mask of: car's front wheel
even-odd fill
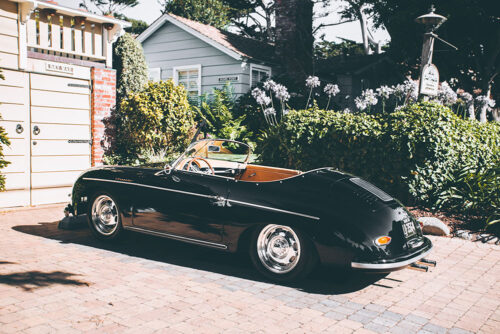
[[[91,197],[88,214],[88,218],[89,226],[93,234],[98,238],[102,240],[112,240],[118,237],[122,230],[121,217],[119,209],[114,198],[109,194],[105,192],[98,192]]]
[[[250,254],[253,263],[258,270],[264,275],[272,280],[281,281],[290,281],[299,280],[307,276],[317,263],[317,256],[311,241],[306,238],[300,231],[291,227],[283,225],[270,224],[255,230],[251,239]]]

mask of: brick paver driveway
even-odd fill
[[[456,239],[432,238],[436,248],[430,257],[438,261],[438,266],[427,273],[406,269],[386,276],[355,274],[346,275],[334,270],[318,269],[308,281],[295,286],[277,285],[261,280],[244,256],[228,254],[143,235],[129,234],[119,243],[109,245],[95,241],[86,228],[75,231],[57,231],[57,221],[62,215],[62,206],[0,213],[0,333],[24,331],[30,333],[55,332],[130,332],[145,333],[157,331],[166,333],[187,332],[203,333],[236,332],[311,333],[315,332],[348,333],[391,332],[395,333],[428,332],[436,333],[500,332],[500,247]]]

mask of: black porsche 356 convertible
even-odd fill
[[[423,258],[432,248],[431,241],[423,236],[419,223],[398,201],[365,180],[330,168],[322,168],[306,172],[250,164],[252,156],[249,146],[240,142],[218,139],[206,139],[191,144],[184,154],[163,169],[109,166],[90,169],[80,176],[73,187],[71,211],[76,215],[87,214],[90,228],[97,238],[105,240],[115,239],[125,230],[141,232],[232,252],[239,250],[248,251],[255,267],[264,275],[275,280],[293,280],[306,276],[318,262],[358,269],[383,272],[400,269]]]

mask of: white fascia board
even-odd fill
[[[11,1],[21,3],[32,3],[34,8],[48,8],[55,9],[59,13],[64,14],[70,16],[82,16],[87,18],[94,22],[101,23],[112,23],[120,26],[123,28],[131,27],[129,26],[133,25],[129,22],[113,18],[95,14],[88,12],[59,5],[47,2],[42,1],[30,0],[9,0]]]
[[[158,19],[147,29],[137,37],[137,40],[142,43],[144,41],[158,29],[167,21],[173,24],[194,36],[217,49],[237,60],[241,60],[244,58],[240,54],[222,45],[202,34],[192,28],[177,20],[173,17],[167,14],[165,14]]]

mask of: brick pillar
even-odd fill
[[[92,137],[92,166],[98,166],[103,164],[103,160],[104,150],[106,146],[105,138],[104,134],[105,128],[103,120],[111,115],[111,111],[116,102],[116,70],[105,68],[94,68],[91,69],[92,90],[91,111]]]

